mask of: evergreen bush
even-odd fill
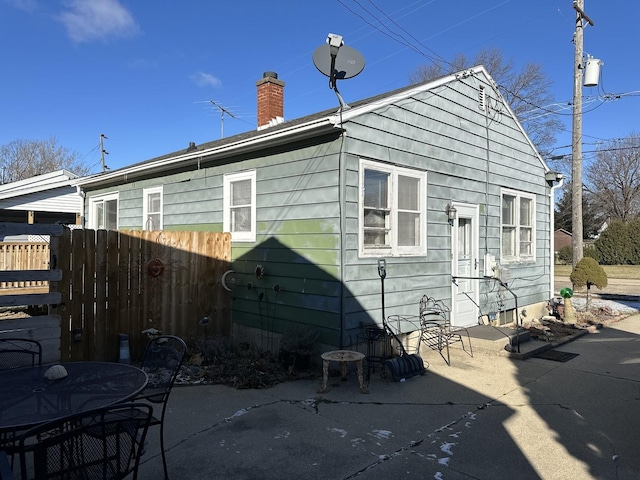
[[[594,285],[600,289],[602,289],[606,287],[608,283],[607,275],[603,268],[599,265],[597,261],[590,257],[583,257],[574,268],[570,276],[571,281],[575,287],[587,287],[587,294],[586,309],[589,310],[590,302],[590,289],[591,285]]]

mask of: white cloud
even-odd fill
[[[217,87],[221,86],[221,80],[214,76],[210,74],[201,71],[191,75],[191,80],[197,85],[201,87],[206,87],[208,86]]]
[[[70,38],[74,41],[79,43],[97,40],[107,40],[113,37],[128,37],[139,33],[139,28],[131,13],[116,0],[68,0],[66,2],[67,9],[57,17],[64,25]]]

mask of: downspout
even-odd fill
[[[555,271],[555,240],[554,236],[555,214],[555,191],[563,186],[564,177],[561,177],[557,184],[551,186],[549,195],[550,199],[550,232],[549,230],[550,238],[550,272],[549,299],[553,299],[554,295],[555,285],[554,281]]]
[[[345,279],[346,237],[345,229],[346,221],[345,217],[346,207],[346,154],[344,148],[347,132],[343,128],[341,136],[341,140],[339,154],[339,223],[340,233],[339,264],[339,280],[340,284],[339,288],[340,296],[340,349],[343,349],[345,345],[344,339],[345,331],[345,296],[346,288],[344,284]]]
[[[78,195],[80,198],[80,224],[84,229],[85,227],[85,204],[86,194],[81,188],[79,185],[76,185],[76,191]]]
[[[484,111],[486,136],[486,155],[485,188],[485,236],[484,240],[485,246],[485,252],[484,261],[488,257],[485,255],[489,253],[488,245],[489,241],[488,228],[489,191],[490,173],[490,140],[489,136],[490,132],[489,127],[489,100],[485,92],[485,88],[481,86],[481,92],[482,98],[481,105]]]

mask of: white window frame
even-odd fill
[[[223,232],[231,232],[232,241],[239,242],[256,242],[256,171],[252,170],[243,172],[224,175],[223,184]],[[250,212],[251,218],[249,231],[232,231],[232,210],[231,199],[232,183],[247,180],[251,180],[251,194],[250,205],[245,205],[244,207],[250,206]]]
[[[501,189],[500,206],[500,232],[501,264],[517,263],[536,262],[536,195],[508,189]],[[505,223],[503,208],[505,196],[515,197],[513,217],[513,223]],[[530,211],[529,225],[523,223],[521,218],[521,203],[523,199],[530,201],[531,208]],[[505,228],[511,229],[512,242],[514,246],[515,254],[506,251],[504,243]],[[521,252],[523,243],[521,236],[530,230],[530,241],[526,242],[530,247],[530,252]]]
[[[89,224],[91,229],[97,230],[106,228],[98,226],[97,219],[97,214],[96,209],[99,204],[103,205],[107,202],[115,200],[116,202],[116,225],[115,229],[118,229],[119,225],[119,193],[117,192],[107,194],[94,196],[89,198]]]
[[[361,159],[359,170],[359,204],[358,208],[359,222],[359,257],[389,257],[412,256],[424,256],[427,252],[426,225],[427,221],[427,172],[390,165],[369,160]],[[388,219],[385,226],[388,237],[388,245],[380,246],[370,246],[365,244],[365,190],[365,170],[372,170],[390,175],[387,190]],[[417,210],[404,211],[417,214],[419,219],[418,235],[419,245],[405,246],[398,245],[398,224],[399,212],[403,211],[398,206],[398,176],[414,178],[419,181],[417,205]]]
[[[145,188],[143,190],[143,217],[142,230],[163,230],[163,186],[155,186],[157,187]],[[150,206],[148,200],[149,195],[154,194],[159,192],[160,198],[160,203],[159,210],[156,212],[149,210]],[[150,214],[159,216],[159,220],[158,225],[153,224],[153,228],[149,228],[151,219],[149,217]]]

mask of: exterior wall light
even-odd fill
[[[453,225],[457,215],[457,210],[453,205],[449,204],[447,204],[446,209],[446,211],[448,219],[448,222],[452,227]]]

